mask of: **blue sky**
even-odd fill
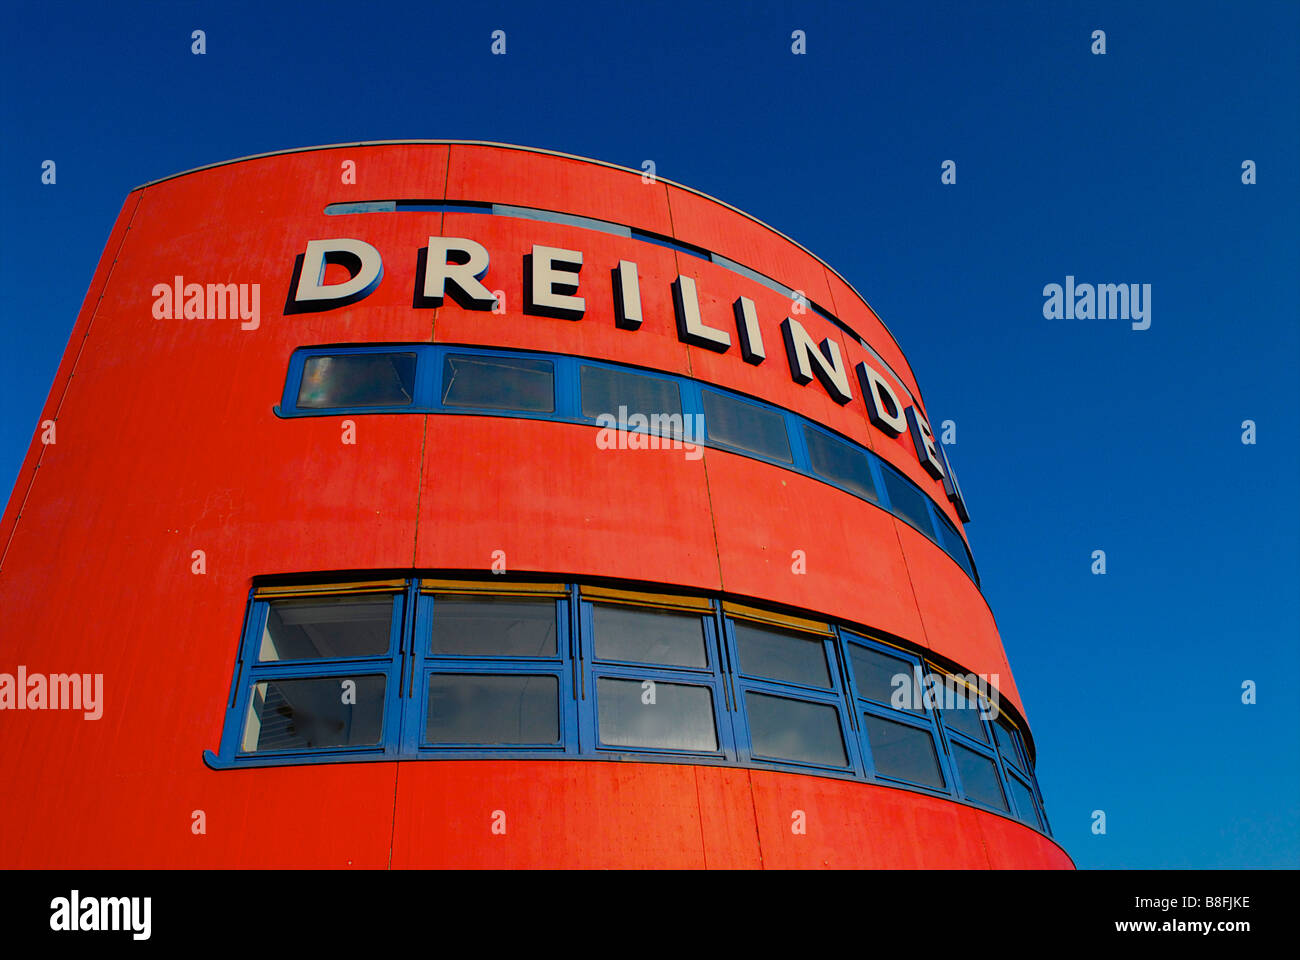
[[[967,531],[1039,745],[1039,775],[1057,837],[1081,867],[1300,866],[1300,729],[1289,680],[1300,674],[1300,508],[1297,504],[1299,187],[1300,4],[1282,3],[535,4],[126,2],[13,6],[4,16],[0,63],[0,284],[0,488],[11,488],[97,260],[126,193],[140,183],[205,163],[288,147],[371,139],[441,138],[503,140],[638,166],[652,158],[659,174],[733,203],[802,242],[846,276],[883,316],[913,363],[933,419],[957,422],[957,445],[948,449],[974,517]],[[1125,320],[1044,320],[1042,287],[1070,275],[1082,282],[1152,284],[1151,329],[1135,332]],[[507,56],[489,54],[492,30],[507,31]],[[189,53],[194,28],[207,31],[207,54]],[[940,184],[941,162],[957,161],[957,184]],[[43,160],[57,161],[57,184],[40,184]],[[807,54],[790,53],[792,30],[806,31]],[[1094,29],[1106,31],[1106,55],[1090,54]],[[1258,183],[1242,185],[1242,161],[1256,161]],[[1241,704],[1245,680],[1258,683],[1258,704]],[[1257,422],[1258,443],[1241,443],[1244,419]],[[1095,549],[1106,551],[1107,574],[1089,572]],[[1091,834],[1096,809],[1106,811],[1107,834]]]

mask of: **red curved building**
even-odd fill
[[[963,532],[966,507],[911,370],[895,339],[845,279],[795,242],[725,203],[641,172],[544,151],[484,143],[434,141],[339,145],[240,159],[150,183],[129,194],[100,261],[0,528],[0,764],[10,788],[0,798],[0,865],[8,867],[1071,867],[1050,833],[1034,773],[1035,746]]]

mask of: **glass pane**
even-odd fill
[[[847,759],[838,717],[838,711],[832,706],[788,699],[754,692],[747,692],[745,700],[753,752],[765,757],[834,766],[847,766]]]
[[[242,745],[243,751],[304,750],[328,747],[377,745],[380,741],[384,709],[386,676],[337,676],[301,679],[280,679],[255,683],[252,689]]]
[[[462,675],[430,674],[428,681],[428,693],[425,741],[429,743],[498,745],[503,744],[553,744],[559,742],[559,685],[556,676],[498,675]]]
[[[717,742],[711,690],[707,687],[648,680],[619,679],[600,677],[597,682],[597,689],[600,741],[606,745],[671,749],[712,751],[717,749]]]
[[[442,398],[443,405],[450,406],[514,410],[532,412],[554,412],[554,380],[553,365],[550,360],[449,355],[444,358]]]
[[[924,713],[924,692],[917,689],[916,674],[913,664],[902,659],[850,642],[847,646],[858,695],[900,709]]]
[[[830,688],[831,684],[823,641],[800,634],[758,626],[742,621],[732,620],[741,669],[747,674],[787,682]]]
[[[877,774],[942,789],[945,785],[931,733],[925,730],[863,713],[863,723]]]
[[[944,517],[940,515],[939,522],[940,543],[943,548],[969,575],[973,575],[964,542],[954,526]]]
[[[1008,809],[1006,800],[1000,784],[996,767],[993,760],[953,742],[953,755],[964,793],[967,798],[1004,811]]]
[[[967,706],[952,710],[943,710],[941,714],[945,724],[948,728],[978,741],[987,743],[988,740],[979,709],[969,702]]]
[[[878,500],[866,454],[852,445],[805,425],[803,431],[809,454],[812,468],[816,474],[872,501]]]
[[[940,699],[941,715],[946,727],[983,743],[989,743],[989,738],[982,718],[988,711],[988,704],[985,699],[965,685],[945,675],[941,684],[936,687],[935,694]]]
[[[1017,735],[1007,722],[999,717],[993,724],[994,734],[1000,752],[1005,759],[1016,766],[1023,768],[1024,766],[1017,748]]]
[[[1042,830],[1042,823],[1038,813],[1032,792],[1028,785],[1014,775],[1009,778],[1011,789],[1017,809],[1017,817],[1025,822]]]
[[[650,432],[665,436],[680,436],[682,432],[682,410],[679,386],[675,381],[607,368],[583,365],[580,372],[583,416],[594,418],[606,413],[616,418],[620,416],[620,407],[626,408],[627,418],[637,413],[647,418],[658,417],[662,419],[650,421]],[[664,421],[662,417],[676,417],[675,421]]]
[[[365,596],[270,601],[266,625],[261,639],[259,661],[264,662],[287,660],[383,656],[389,651],[393,599],[391,595]]]
[[[506,598],[439,595],[434,601],[430,654],[436,656],[513,657],[553,657],[557,655],[557,617],[555,601]]]
[[[706,389],[702,391],[706,430],[710,439],[746,452],[789,463],[793,462],[783,416],[774,411]]]
[[[890,468],[882,465],[882,473],[892,513],[910,522],[931,539],[935,537],[930,519],[925,495],[909,481]]]
[[[299,408],[407,405],[413,401],[416,361],[415,353],[376,354],[378,353],[337,356],[313,356],[306,359],[297,402]]]
[[[614,605],[595,604],[593,608],[595,631],[595,655],[598,659],[652,663],[676,666],[706,668],[708,664],[702,616]]]

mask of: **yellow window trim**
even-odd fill
[[[582,599],[586,600],[607,603],[643,606],[663,609],[686,610],[706,613],[712,610],[711,600],[704,598],[658,594],[584,585],[580,587]]]
[[[848,642],[853,642],[855,637],[867,640],[872,643],[887,647],[892,650],[910,657],[917,657],[918,655],[915,651],[909,650],[895,643],[880,638],[868,632],[847,627],[841,627],[841,636]],[[931,664],[926,663],[925,666],[935,672],[943,671],[935,671]]]
[[[960,676],[938,667],[926,660],[927,669],[941,678],[964,687],[972,694],[983,700],[989,699],[977,688],[972,686]],[[1019,726],[1008,718],[1006,722],[1019,732]],[[1005,712],[999,708],[998,713],[999,720],[1006,716]],[[990,683],[990,689],[998,689]]]
[[[276,599],[325,596],[343,594],[388,593],[404,589],[406,581],[401,579],[382,581],[370,581],[292,586],[269,586],[257,588],[254,594],[254,599]]]
[[[420,579],[420,591],[461,594],[521,597],[546,596],[563,596],[568,592],[565,584],[532,583],[499,583],[486,581],[453,580],[443,579]]]
[[[828,623],[782,614],[729,601],[724,601],[722,606],[725,613],[732,616],[756,622],[827,636],[832,635],[832,629]]]

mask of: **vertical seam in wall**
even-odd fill
[[[707,448],[700,442],[698,446],[701,452],[701,463],[705,478],[706,496],[708,506],[710,525],[715,547],[714,552],[719,588],[725,591],[725,587],[717,529],[717,521],[712,501],[711,482],[707,465],[708,457]],[[671,202],[667,184],[664,184],[665,200],[669,221],[670,232],[674,239],[678,239],[672,217]],[[691,361],[691,348],[689,344],[684,344],[686,352],[687,375],[694,379]],[[681,253],[674,250],[674,263],[677,274],[681,277]],[[675,316],[672,323],[676,323]],[[703,441],[702,437],[696,439]]]
[[[425,469],[425,456],[427,445],[427,430],[429,419],[429,413],[423,416],[422,433],[417,480],[417,495],[412,563],[413,570],[418,562],[418,543],[424,473]],[[430,344],[435,341],[436,320],[440,309],[435,307],[430,322]],[[443,196],[444,202],[446,197],[450,163],[450,148],[448,148],[447,160],[445,170]],[[439,223],[439,234],[443,232],[445,213],[441,211],[438,215]]]
[[[697,805],[697,816],[699,821],[701,845],[703,863],[706,870],[709,868],[708,859],[708,851],[703,822],[704,814],[704,810],[700,795],[700,789],[699,780],[701,767],[697,766],[692,766],[695,782]]]
[[[913,603],[918,615],[918,620],[923,640],[923,645],[927,650],[931,650],[925,625],[906,555],[898,528],[900,521],[895,518],[889,517],[892,523],[907,577],[908,587],[913,599]]]
[[[127,225],[117,248],[114,252],[113,259],[97,297],[81,341],[77,346],[77,352],[59,397],[52,419],[57,421],[73,379],[83,351],[85,343],[89,336],[103,298],[143,197],[144,190],[140,190]],[[44,456],[46,444],[42,444],[42,448],[33,467],[13,524],[0,556],[0,569],[1,569],[17,530]]]
[[[422,437],[417,472],[417,497],[414,530],[414,537],[412,557],[412,570],[416,567],[418,560],[418,542],[422,500],[423,479],[427,438],[427,427],[430,414],[423,415]]]
[[[756,807],[756,803],[753,792],[752,770],[746,769],[746,777],[751,803],[751,810],[753,814],[753,821],[755,832],[755,840],[759,858],[759,869],[765,869],[765,865],[761,843],[761,834]]]
[[[390,850],[387,869],[391,871],[394,848],[398,800],[398,780],[400,776],[401,762],[394,762],[394,794],[392,820],[392,824],[390,834]]]

